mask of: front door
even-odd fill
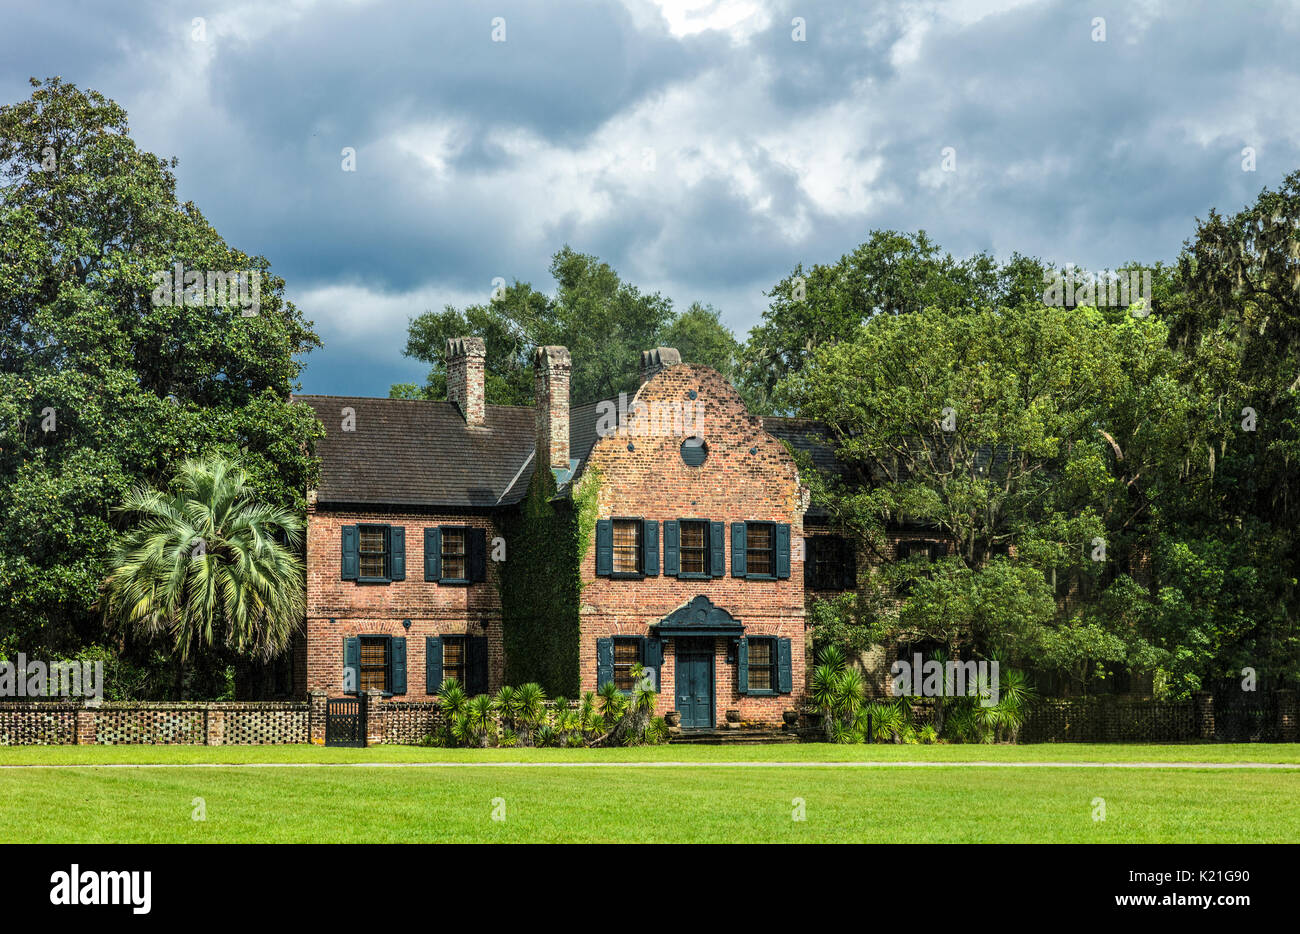
[[[676,642],[675,675],[676,707],[681,717],[681,727],[685,729],[706,729],[714,727],[714,660],[712,639],[690,638],[677,638]]]

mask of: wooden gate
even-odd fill
[[[328,699],[326,703],[325,746],[365,747],[367,738],[367,699],[365,695],[353,698]]]

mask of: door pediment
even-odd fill
[[[699,595],[669,614],[650,628],[659,636],[739,636],[744,634],[744,624],[724,608],[716,606],[705,595]]]

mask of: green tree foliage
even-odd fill
[[[1015,306],[1038,299],[1043,289],[1043,270],[1039,261],[1016,254],[1004,267],[982,252],[960,262],[944,252],[921,230],[914,234],[874,230],[867,241],[832,264],[815,264],[806,270],[802,263],[772,288],[762,322],[751,331],[743,352],[742,390],[763,412],[786,411],[791,403],[777,392],[781,380],[798,374],[812,359],[815,349],[851,339],[862,324],[879,315],[903,315],[934,306],[954,311],[972,311]]]
[[[112,512],[136,485],[163,486],[186,459],[220,453],[239,461],[258,497],[275,506],[299,509],[313,469],[310,445],[320,428],[309,408],[289,400],[301,367],[297,356],[320,344],[309,323],[289,301],[265,258],[245,254],[227,244],[192,203],[178,204],[173,162],[139,150],[130,137],[125,110],[99,94],[55,79],[37,83],[30,99],[0,108],[0,649],[64,655],[104,640],[103,628],[93,605],[120,533]],[[229,303],[154,304],[155,275],[179,264],[187,271],[254,272],[261,278],[257,315]]]
[[[573,364],[570,394],[576,404],[610,398],[621,392],[634,392],[639,384],[639,352],[657,345],[664,330],[674,319],[670,301],[656,293],[646,294],[622,280],[609,265],[565,246],[554,255],[550,271],[557,287],[553,298],[538,292],[530,285],[518,281],[494,294],[487,304],[470,306],[462,311],[449,306],[441,313],[427,312],[410,321],[406,354],[432,365],[429,376],[422,390],[405,384],[393,387],[391,394],[446,399],[445,342],[450,337],[476,335],[484,338],[486,349],[486,390],[488,403],[526,406],[533,401],[532,348],[555,344],[568,347]],[[712,351],[716,338],[705,333],[707,323],[692,320],[702,346]]]

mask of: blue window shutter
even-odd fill
[[[791,525],[778,522],[775,526],[775,554],[776,578],[785,579],[790,577],[791,563]]]
[[[596,527],[596,575],[609,577],[612,573],[612,519],[598,519]]]
[[[718,521],[712,521],[709,525],[709,534],[711,569],[711,577],[721,577],[725,575],[725,553],[726,549],[725,534],[725,523]]]
[[[354,525],[347,525],[342,527],[341,544],[341,580],[357,580],[359,576],[359,544],[358,527]]]
[[[777,638],[777,645],[778,693],[792,693],[792,667],[791,640],[787,638]]]
[[[471,695],[486,694],[489,689],[489,662],[488,641],[486,637],[467,637],[467,679],[469,683],[466,687],[467,693]]]
[[[390,551],[389,574],[389,579],[393,581],[405,581],[405,528],[401,526],[390,526],[389,531],[389,547]]]
[[[739,639],[738,653],[737,676],[737,689],[740,694],[748,694],[748,640],[744,638]]]
[[[745,577],[747,564],[746,557],[746,527],[744,522],[734,522],[731,527],[732,567],[732,577]]]
[[[442,685],[443,678],[442,655],[442,642],[441,637],[426,637],[425,667],[426,671],[426,693],[431,695],[436,694]]]
[[[441,558],[440,554],[441,542],[440,529],[436,527],[424,529],[424,550],[425,582],[437,582],[441,576]]]
[[[360,637],[344,637],[344,685],[351,685],[353,689],[344,693],[356,694],[359,686],[360,650]],[[349,677],[349,668],[352,672]]]
[[[663,643],[661,639],[653,637],[643,639],[642,650],[642,665],[653,674],[655,690],[660,691],[660,669],[663,663]]]
[[[614,680],[613,668],[614,651],[612,638],[597,639],[596,647],[597,665],[597,690]]]
[[[469,579],[473,582],[486,582],[486,532],[482,529],[471,529],[468,534],[469,556]]]
[[[680,572],[680,526],[678,520],[665,520],[663,524],[664,528],[664,551],[663,572],[665,576],[677,577]]]
[[[400,694],[405,694],[407,689],[407,664],[406,641],[405,637],[390,637],[390,654],[391,670],[390,693],[395,695]]]
[[[659,523],[654,520],[643,520],[643,534],[642,538],[643,556],[642,564],[645,576],[659,576]]]
[[[647,667],[659,668],[663,663],[663,643],[662,639],[654,637],[649,637],[645,640],[643,664]]]

